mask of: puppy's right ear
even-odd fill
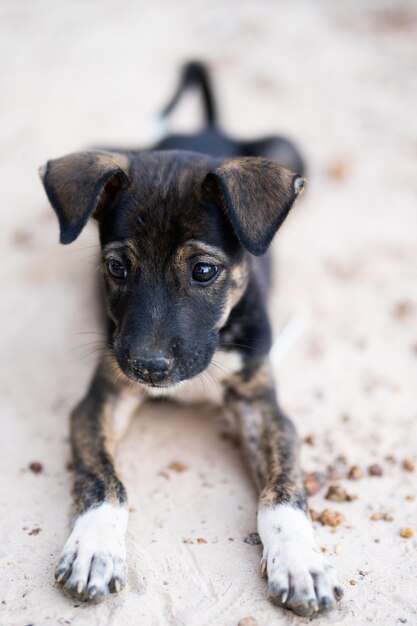
[[[82,152],[71,154],[62,158],[49,161],[39,171],[47,196],[58,218],[60,229],[60,243],[67,244],[73,242],[78,236],[92,214],[95,218],[103,208],[108,205],[120,188],[128,186],[131,182],[128,175],[129,167],[129,157],[118,153],[102,152]]]

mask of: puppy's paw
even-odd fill
[[[108,594],[120,591],[126,583],[126,560],[125,535],[127,524],[128,513],[126,508],[105,503],[80,515],[76,520],[73,530],[68,539],[60,556],[55,572],[55,578],[65,591],[78,600],[89,601],[97,603],[103,601]]]
[[[276,604],[287,608],[302,616],[310,616],[321,610],[333,609],[344,594],[338,580],[336,572],[326,561],[322,555],[316,551],[311,523],[303,512],[288,505],[279,505],[273,508],[265,508],[260,511],[258,517],[259,532],[264,548],[262,563],[262,569],[267,571],[269,598]]]

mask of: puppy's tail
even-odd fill
[[[191,88],[198,88],[201,93],[205,123],[208,126],[214,126],[217,121],[217,109],[212,87],[211,81],[207,67],[203,63],[196,61],[190,61],[183,66],[182,70],[180,80],[177,88],[172,98],[161,112],[160,117],[166,120],[175,108],[184,94]]]

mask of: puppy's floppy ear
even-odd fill
[[[58,218],[60,229],[60,243],[67,244],[73,242],[78,236],[91,215],[97,216],[100,210],[112,200],[117,190],[130,184],[130,180],[128,175],[129,163],[128,157],[122,154],[106,152],[81,152],[71,154],[62,158],[49,161],[39,171],[48,198]]]
[[[305,183],[302,177],[271,161],[262,158],[248,157],[227,160],[207,175],[204,184],[205,191],[211,199],[220,203],[226,213],[239,240],[248,251],[257,256],[266,252],[276,232],[284,220]]]

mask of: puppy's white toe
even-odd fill
[[[273,508],[262,509],[258,516],[259,533],[264,547],[263,559],[266,563],[268,579],[268,590],[271,601],[280,606],[284,606],[299,615],[309,616],[321,610],[328,610],[335,607],[336,603],[344,594],[338,580],[336,572],[316,550],[311,524],[304,512],[289,505],[279,505]]]
[[[128,513],[126,508],[105,503],[80,515],[76,520],[73,530],[66,543],[62,552],[55,571],[55,578],[71,596],[84,601],[100,602],[110,593],[119,592],[126,583],[126,562],[125,535],[127,524]]]

